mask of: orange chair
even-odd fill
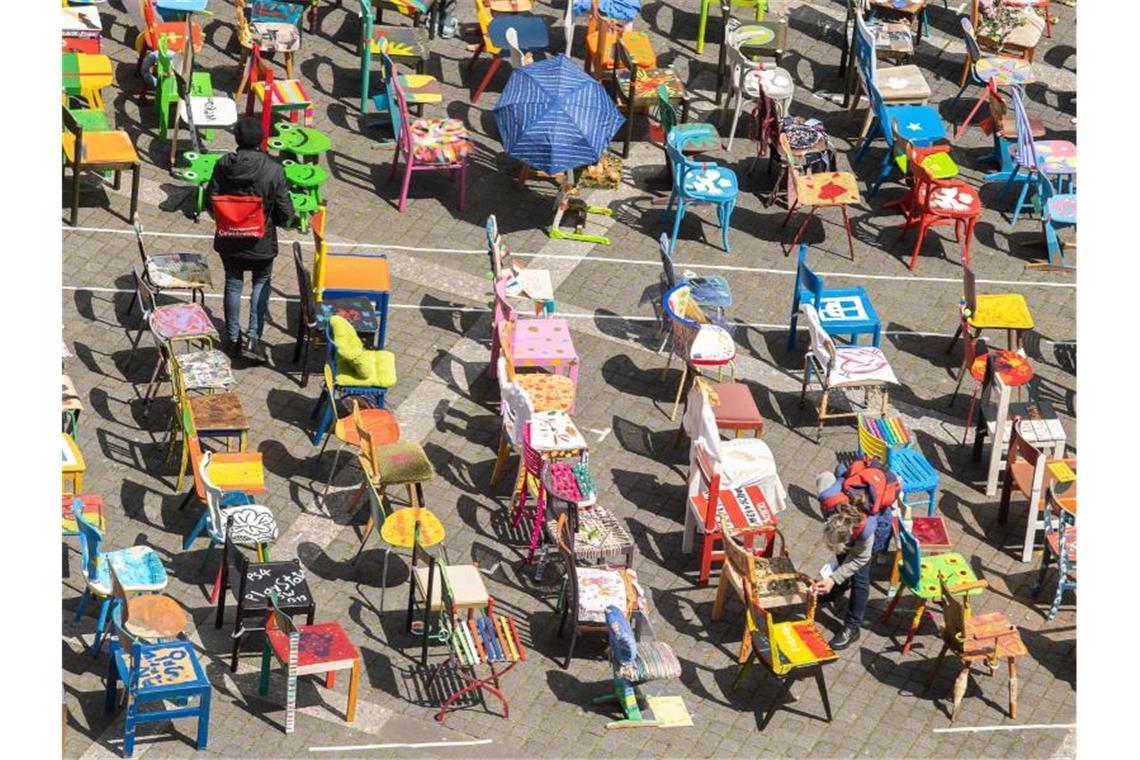
[[[90,132],[82,127],[67,107],[63,105],[62,114],[64,129],[62,136],[62,148],[65,167],[71,167],[72,173],[70,226],[77,225],[80,187],[79,175],[82,171],[114,172],[113,189],[119,189],[121,182],[121,172],[126,169],[132,170],[132,182],[130,208],[128,219],[133,219],[137,212],[141,161],[128,133],[120,130]]]
[[[155,11],[153,0],[123,0],[125,7],[138,29],[135,45],[138,56],[137,70],[141,74],[144,60],[148,53],[158,50],[158,37],[164,34],[167,38],[168,50],[172,53],[182,53],[186,43],[186,21],[162,22]],[[193,52],[200,52],[203,44],[202,31],[199,24],[191,22],[190,31]]]
[[[585,41],[586,50],[585,71],[600,79],[615,68],[617,44],[623,44],[634,64],[640,69],[657,69],[657,60],[648,35],[643,31],[624,30],[621,23],[600,15],[598,0],[593,0],[591,11],[587,25]],[[573,32],[567,31],[568,36]]]

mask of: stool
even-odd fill
[[[318,163],[321,155],[329,151],[332,146],[331,139],[324,133],[311,127],[297,125],[291,122],[278,122],[274,125],[277,136],[267,139],[267,146],[283,154],[291,154],[303,163],[307,163],[311,157],[313,163]]]
[[[729,430],[734,431],[736,437],[740,437],[743,432],[751,430],[755,439],[763,436],[764,420],[752,395],[750,389],[745,383],[735,382],[712,384],[712,390],[719,398],[720,404],[713,408],[718,430],[723,431]]]
[[[901,481],[902,504],[907,508],[921,504],[922,500],[911,500],[911,495],[924,493],[928,494],[927,516],[931,517],[935,516],[940,479],[939,474],[917,448],[910,447],[906,448],[890,448],[887,452],[887,463],[889,468]]]

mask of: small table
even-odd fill
[[[514,333],[512,351],[515,367],[545,367],[560,375],[565,369],[571,380],[576,384],[579,366],[579,358],[576,352],[567,320],[559,318],[518,320]]]
[[[66,433],[61,433],[62,457],[62,479],[64,495],[78,495],[82,493],[82,482],[86,467],[82,454],[74,439]]]
[[[1043,401],[1011,404],[1012,387],[1004,382],[1001,374],[995,373],[992,380],[998,392],[998,398],[995,404],[979,404],[978,419],[975,431],[973,458],[975,462],[981,462],[986,437],[992,439],[985,494],[990,497],[997,493],[997,482],[1011,434],[1013,417],[1018,416],[1022,417],[1020,432],[1027,442],[1056,459],[1064,458],[1066,434],[1061,422],[1048,403]],[[996,437],[998,429],[1003,432],[999,441]]]
[[[69,434],[74,439],[77,433],[79,416],[84,407],[72,381],[65,373],[62,377],[62,412],[64,432]]]
[[[279,122],[274,126],[278,135],[267,140],[268,147],[279,152],[292,154],[298,158],[301,163],[305,163],[309,158],[313,158],[313,163],[318,163],[320,156],[332,148],[331,140],[325,133],[307,126],[302,126],[288,122]]]
[[[127,632],[138,638],[151,642],[175,639],[186,630],[189,620],[185,611],[179,603],[165,594],[141,594],[128,600],[128,613],[125,628]]]

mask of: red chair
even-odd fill
[[[713,561],[724,562],[725,552],[714,547],[723,539],[717,512],[723,512],[747,550],[767,557],[773,556],[776,518],[768,504],[759,485],[750,485],[734,489],[722,489],[719,463],[701,441],[695,440],[692,445],[693,453],[682,550],[685,554],[691,551],[695,532],[703,533],[699,582],[703,585],[708,583]],[[756,539],[762,536],[767,538],[762,552],[756,552],[754,545]]]
[[[918,226],[918,234],[909,265],[910,270],[914,270],[927,230],[938,225],[953,224],[955,228],[955,240],[963,244],[962,261],[969,260],[969,248],[975,225],[981,213],[981,203],[977,189],[965,182],[951,179],[935,179],[922,163],[931,153],[946,149],[918,149],[899,134],[897,121],[892,121],[895,143],[904,149],[907,160],[907,168],[911,178],[911,188],[899,204],[905,217],[897,242],[904,237],[908,229]]]
[[[262,151],[266,150],[270,132],[270,127],[274,113],[286,113],[295,124],[303,114],[305,126],[311,126],[315,115],[312,101],[300,79],[275,79],[272,67],[263,60],[259,46],[253,45],[251,49],[247,74],[249,82],[246,105],[246,115],[253,115],[256,101],[261,103],[261,116],[263,131]]]
[[[162,22],[155,11],[153,0],[125,0],[125,5],[133,20],[138,23],[137,14],[140,10],[142,23],[135,45],[138,55],[138,63],[137,70],[141,73],[143,62],[149,52],[158,50],[158,36],[167,35],[167,48],[170,53],[182,54],[186,40],[186,21]],[[197,23],[191,22],[190,27],[193,52],[201,52],[203,43],[201,26]]]

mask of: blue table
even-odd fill
[[[549,38],[545,21],[540,17],[528,13],[506,14],[495,16],[488,27],[488,33],[492,43],[497,47],[501,48],[500,58],[508,58],[510,54],[510,48],[506,39],[506,33],[509,28],[514,28],[518,36],[518,47],[523,52],[547,50],[549,46]]]

